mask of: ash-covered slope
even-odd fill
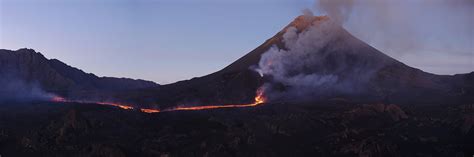
[[[450,76],[443,76],[427,73],[415,68],[410,67],[386,55],[353,36],[342,27],[333,23],[328,17],[306,16],[299,16],[285,28],[260,46],[220,71],[206,76],[162,86],[158,88],[138,91],[132,94],[128,93],[120,96],[145,104],[167,104],[158,107],[166,107],[183,104],[222,104],[252,102],[256,89],[263,86],[270,101],[324,101],[343,100],[353,102],[385,102],[408,103],[432,103],[469,101],[469,97],[473,96],[473,73],[469,74]]]
[[[25,95],[31,95],[32,93],[27,91],[35,90],[34,95],[44,95],[45,93],[58,94],[65,96],[75,97],[76,96],[91,96],[97,93],[116,92],[116,91],[127,90],[151,87],[157,87],[158,85],[150,81],[136,80],[125,78],[98,77],[94,74],[86,73],[81,70],[70,66],[58,60],[45,58],[42,54],[31,49],[20,49],[16,51],[6,50],[0,50],[0,86],[7,87],[0,90],[0,97],[11,99],[26,99]],[[19,97],[14,95],[20,95]],[[36,98],[40,96],[35,96]]]

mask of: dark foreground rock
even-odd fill
[[[391,104],[342,105],[338,104],[328,105],[306,104],[267,104],[253,108],[227,109],[218,110],[171,112],[149,114],[90,104],[66,104],[35,103],[31,104],[2,104],[0,110],[0,156],[81,156],[114,157],[136,156],[182,157],[224,157],[228,156],[251,157],[280,156],[348,156],[370,157],[425,156],[472,156],[474,148],[473,109],[470,105],[402,106]]]

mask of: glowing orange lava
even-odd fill
[[[253,103],[249,104],[225,105],[217,105],[199,106],[181,107],[177,107],[169,109],[166,109],[162,111],[158,109],[154,109],[140,108],[140,112],[141,111],[145,113],[155,113],[164,112],[177,111],[198,110],[218,109],[223,108],[235,108],[252,107],[257,106],[266,102],[266,98],[264,97],[263,90],[259,89]],[[131,105],[126,105],[117,103],[105,102],[80,101],[73,101],[57,96],[56,96],[52,98],[53,103],[54,102],[65,102],[86,103],[92,103],[101,105],[112,106],[120,108],[126,110],[131,110],[136,109]]]
[[[82,101],[68,100],[62,97],[58,96],[54,96],[51,100],[51,101],[56,102],[64,102],[81,103],[86,103],[97,104],[101,105],[112,106],[127,110],[132,110],[135,108],[130,105],[127,105],[115,103],[109,102],[102,102],[86,101]]]
[[[66,102],[66,99],[62,97],[56,96],[55,95],[52,99],[53,102]]]
[[[139,110],[143,111],[141,112],[148,113],[157,113],[162,112],[160,110],[156,109],[147,109],[143,108]]]
[[[103,102],[95,102],[96,104],[105,105],[111,106],[118,107],[122,109],[129,110],[133,110],[134,108],[134,107],[126,105],[119,104],[115,103]]]
[[[200,106],[182,107],[176,107],[171,109],[163,110],[166,111],[178,111],[195,110],[206,110],[210,109],[229,108],[239,108],[248,107],[252,107],[265,103],[266,100],[264,96],[263,95],[263,90],[258,89],[260,90],[257,91],[257,95],[254,100],[254,103],[248,104],[229,105],[218,105]]]

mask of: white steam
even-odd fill
[[[286,49],[281,49],[276,46],[274,46],[262,55],[258,70],[262,76],[272,76],[275,81],[296,86],[305,86],[309,85],[317,87],[327,83],[332,83],[337,81],[337,76],[327,75],[308,74],[308,75],[301,73],[294,75],[292,73],[297,72],[301,72],[301,69],[308,68],[316,63],[320,63],[322,58],[313,54],[320,50],[333,39],[332,22],[323,22],[313,25],[307,30],[301,33],[294,27],[289,27],[283,36],[283,40]]]
[[[359,98],[373,94],[385,87],[376,84],[381,82],[390,87],[390,82],[376,81],[384,77],[378,77],[381,68],[405,67],[402,64],[353,37],[342,28],[343,26],[356,36],[393,56],[397,56],[401,54],[427,48],[441,50],[446,53],[455,52],[467,52],[472,59],[472,44],[465,44],[473,41],[474,16],[474,0],[422,0],[418,1],[400,0],[375,1],[371,0],[316,0],[316,7],[318,13],[330,16],[329,20],[322,18],[315,18],[309,9],[304,10],[304,20],[310,20],[311,26],[304,26],[288,27],[282,38],[282,44],[275,45],[262,55],[257,70],[267,80],[264,85],[265,95],[271,100],[296,101],[317,100],[343,96],[359,96]],[[452,34],[460,34],[459,38],[453,38]],[[461,43],[458,47],[451,45]]]
[[[273,46],[266,52],[262,54],[257,70],[261,75],[270,79],[270,81],[264,84],[264,92],[269,98],[274,100],[279,99],[304,101],[317,99],[340,94],[356,94],[365,91],[365,84],[372,78],[374,71],[381,66],[384,61],[384,57],[376,56],[374,57],[383,58],[378,61],[370,62],[373,59],[374,55],[362,45],[355,41],[349,36],[343,30],[334,20],[326,19],[315,20],[316,17],[304,16],[304,20],[310,20],[311,25],[303,30],[299,30],[294,27],[287,28],[282,40],[284,47]]]
[[[329,15],[333,21],[334,21],[339,24],[341,24],[348,19],[349,15],[351,12],[354,4],[354,0],[317,0],[316,3],[316,7],[322,11],[323,11]]]
[[[360,39],[389,55],[399,59],[409,65],[413,66],[439,74],[450,74],[471,72],[474,67],[472,60],[474,60],[474,20],[474,0],[315,0],[315,8],[317,14],[327,15],[339,23],[344,25],[346,29]],[[444,56],[444,58],[469,58],[461,60],[451,60],[447,59],[442,62],[437,61],[435,58],[429,57],[422,58],[425,63],[404,59],[414,57],[419,58],[430,56]]]
[[[41,89],[38,83],[30,82],[14,77],[2,76],[0,79],[0,85],[3,85],[0,89],[0,102],[17,102],[40,101],[44,101],[49,100],[55,95],[49,94]]]

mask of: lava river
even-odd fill
[[[180,106],[172,108],[162,110],[156,109],[143,108],[139,108],[139,110],[145,113],[155,113],[164,112],[179,111],[200,110],[218,109],[223,108],[238,108],[249,107],[253,107],[257,106],[266,102],[266,98],[264,97],[263,90],[259,89],[256,94],[256,97],[254,98],[254,102],[250,104],[236,104],[220,105],[216,105],[194,106]],[[118,108],[126,110],[133,110],[135,109],[134,105],[122,104],[109,102],[105,102],[83,101],[78,101],[68,100],[64,98],[56,96],[52,98],[53,103],[54,102],[64,102],[83,103],[87,103],[103,105],[110,106],[118,107]]]

